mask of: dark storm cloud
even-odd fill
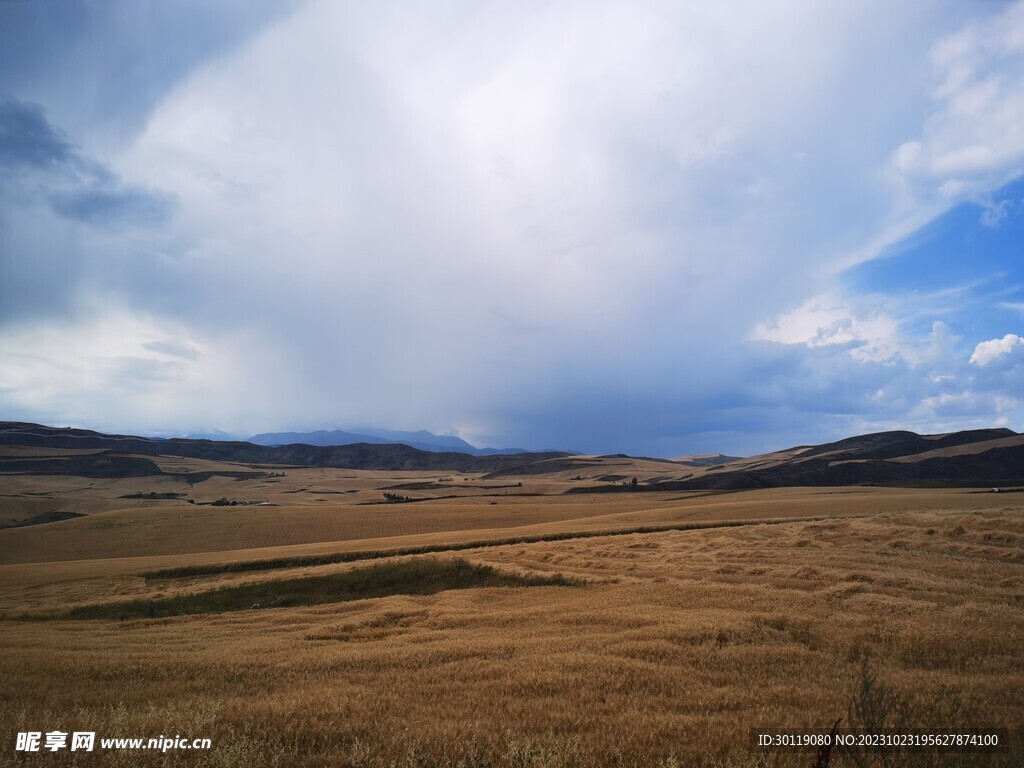
[[[76,304],[83,284],[97,285],[130,278],[152,298],[151,283],[160,278],[141,250],[125,241],[110,243],[110,236],[134,238],[141,233],[160,234],[171,219],[177,202],[174,196],[127,182],[105,164],[85,153],[66,132],[50,120],[43,106],[9,96],[0,96],[0,317],[0,325],[68,314]]]
[[[135,187],[96,185],[68,192],[56,193],[49,198],[52,209],[62,216],[95,225],[125,224],[142,225],[158,225],[168,219],[173,207],[172,198]]]
[[[124,183],[115,173],[101,163],[84,155],[62,131],[50,124],[41,105],[24,102],[12,97],[0,98],[0,167],[12,172],[7,184],[20,186],[23,192],[39,191],[55,213],[63,217],[95,225],[153,225],[166,221],[172,209],[173,199],[168,195]]]
[[[0,168],[16,171],[28,168],[37,169],[50,169],[64,164],[74,157],[74,149],[68,139],[47,122],[43,108],[36,104],[25,103],[11,97],[0,97]]]
[[[16,93],[59,110],[60,122],[77,135],[87,131],[100,133],[106,140],[126,140],[142,128],[150,112],[167,91],[201,63],[245,41],[268,24],[288,14],[299,4],[291,0],[219,0],[213,4],[202,0],[180,0],[171,4],[157,0],[135,0],[131,2],[97,3],[45,1],[8,3],[0,2],[0,92]]]
[[[164,251],[163,243],[140,243],[140,235],[168,236],[168,220],[176,205],[175,197],[122,180],[101,160],[120,155],[145,127],[152,110],[182,79],[211,59],[222,56],[297,8],[299,0],[226,0],[222,2],[141,0],[125,3],[41,1],[0,3],[0,327],[68,317],[92,291],[127,299],[143,297],[148,308],[180,303],[166,271],[153,267]]]
[[[120,155],[145,127],[153,107],[196,68],[251,38],[267,25],[293,11],[299,3],[291,0],[228,0],[216,3],[188,0],[171,4],[153,0],[123,3],[46,2],[0,2],[0,325],[3,329],[72,316],[96,293],[128,300],[141,296],[149,309],[180,303],[180,290],[158,263],[165,253],[164,242],[152,238],[171,236],[167,227],[178,202],[174,196],[124,180],[103,161]]]

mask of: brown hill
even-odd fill
[[[454,452],[428,452],[400,444],[355,444],[339,446],[315,446],[299,444],[270,447],[239,441],[214,441],[202,439],[159,439],[122,435],[109,435],[88,430],[52,427],[22,422],[0,422],[0,446],[28,446],[52,449],[91,449],[91,459],[60,460],[41,458],[34,463],[20,457],[0,456],[0,473],[21,472],[44,472],[50,474],[79,474],[83,476],[114,477],[161,473],[160,467],[136,456],[172,456],[247,464],[390,470],[394,471],[445,470],[468,472],[489,472],[538,461],[563,457],[564,453],[528,453],[507,455],[477,456]]]
[[[661,480],[640,485],[636,490],[731,490],[795,486],[883,485],[984,486],[1024,485],[1024,436],[1007,429],[987,429],[936,435],[921,435],[905,431],[884,432],[859,436],[817,446],[802,446],[709,467],[683,478]],[[621,486],[602,485],[574,488],[571,492],[618,492],[632,490]]]

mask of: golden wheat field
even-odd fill
[[[281,491],[216,477],[201,491],[209,500],[233,493],[278,505],[221,507],[156,501],[123,502],[126,488],[80,488],[82,517],[0,531],[0,592],[4,765],[403,766],[812,766],[815,753],[760,753],[750,748],[752,728],[827,728],[839,718],[846,720],[866,678],[889,708],[886,722],[933,729],[979,727],[1008,728],[1014,741],[1008,753],[993,755],[923,755],[919,764],[1020,765],[1024,759],[1024,494],[867,488],[785,489],[734,493],[545,495],[541,479],[512,489],[476,488],[408,504],[365,504],[377,489],[425,478],[309,469],[289,476]],[[472,587],[280,607],[270,603],[208,613],[160,616],[161,608],[218,590],[271,594],[284,581],[343,577],[375,563],[459,560],[512,576],[563,577],[554,584]],[[56,730],[128,737],[186,736],[212,739],[209,751],[12,752],[16,732]],[[126,605],[121,618],[68,619],[73,609]],[[154,599],[155,618],[132,608]],[[487,487],[487,480],[460,477],[452,482]],[[831,765],[856,764],[838,754]]]

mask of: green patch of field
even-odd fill
[[[569,586],[577,583],[562,576],[521,576],[503,572],[489,566],[473,564],[463,559],[421,558],[373,565],[339,573],[255,583],[160,599],[155,604],[155,616],[162,617],[207,613],[219,613],[257,608],[282,608],[386,597],[390,595],[426,595],[448,590],[493,587]],[[126,619],[143,618],[150,615],[150,600],[140,599],[114,603],[76,607],[68,612],[67,617],[74,619]]]

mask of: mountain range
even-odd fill
[[[357,432],[338,430],[319,430],[311,432],[285,432],[257,434],[248,438],[248,442],[266,446],[280,446],[294,444],[301,444],[317,446],[339,446],[359,443],[372,444],[403,444],[420,450],[434,452],[458,452],[476,456],[521,454],[532,452],[521,448],[477,448],[459,437],[434,434],[426,430],[412,431],[391,430],[372,428],[362,428]],[[555,452],[552,448],[539,452]]]
[[[400,443],[359,443],[325,446],[302,444],[267,446],[243,441],[182,438],[154,438],[126,435],[113,435],[69,427],[61,428],[22,422],[0,422],[0,446],[18,446],[55,449],[87,449],[94,452],[59,458],[32,458],[25,456],[0,456],[0,473],[16,471],[113,477],[160,473],[155,464],[139,456],[172,456],[249,464],[262,464],[402,471],[425,470],[488,472],[522,463],[569,455],[561,452],[532,452],[481,456],[455,451],[425,451]]]
[[[565,452],[537,452],[485,455],[456,451],[423,450],[406,444],[361,442],[343,445],[313,445],[309,444],[261,445],[252,442],[149,438],[17,422],[0,422],[0,445],[9,449],[0,453],[0,473],[64,474],[97,477],[129,477],[163,473],[151,456],[174,456],[251,465],[280,465],[404,471],[453,471],[486,473],[487,477],[566,474],[570,480],[587,484],[574,486],[570,492],[733,490],[791,486],[892,485],[931,486],[1024,486],[1024,435],[1008,429],[985,429],[924,436],[908,431],[891,431],[857,436],[825,444],[800,446],[744,459],[715,454],[667,459],[636,459],[624,455],[582,456]],[[643,476],[642,483],[621,482],[628,472]],[[246,474],[244,466],[226,474]]]

